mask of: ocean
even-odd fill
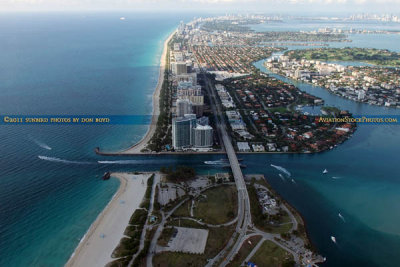
[[[163,41],[181,20],[189,21],[194,15],[116,13],[55,13],[49,14],[9,13],[0,15],[0,98],[0,115],[75,114],[147,115],[151,113],[152,95],[157,82],[159,62]],[[93,151],[96,146],[109,150],[124,148],[140,140],[147,130],[147,125],[76,126],[6,126],[0,125],[0,237],[0,266],[63,266],[89,227],[117,190],[119,183],[115,178],[102,182],[101,177],[105,171],[145,171],[158,170],[162,166],[191,164],[200,173],[220,172],[225,169],[204,164],[205,160],[219,160],[221,155],[166,156],[102,157],[95,155]],[[331,151],[313,155],[240,155],[246,165],[245,173],[262,173],[277,191],[302,213],[311,240],[322,255],[328,257],[324,266],[396,266],[400,259],[400,230],[400,182],[398,160],[399,126],[379,125],[361,125],[352,138]],[[399,110],[357,103],[335,96],[320,88],[297,82],[300,88],[325,99],[327,104],[347,109],[356,114],[400,114]],[[398,50],[399,35],[355,35],[352,43],[334,44],[383,48]],[[283,167],[292,174],[283,181],[271,164]],[[261,61],[255,64],[265,72]],[[330,236],[336,236],[337,244],[331,241]],[[321,174],[326,167],[328,174]],[[286,24],[281,29],[291,28]],[[109,162],[100,164],[99,160]]]

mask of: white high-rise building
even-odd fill
[[[358,100],[360,101],[364,99],[366,94],[365,95],[365,91],[363,90],[358,90]]]
[[[177,99],[176,104],[176,116],[178,117],[182,117],[186,114],[191,114],[193,113],[192,108],[192,104],[190,100],[188,99]]]
[[[175,149],[181,149],[186,147],[190,147],[193,145],[194,141],[193,130],[196,126],[196,122],[197,122],[195,114],[187,114],[183,117],[173,118],[172,123],[172,144]]]
[[[197,124],[196,128],[193,129],[194,141],[193,147],[202,148],[211,147],[213,144],[213,129],[211,126],[207,125],[203,125]]]

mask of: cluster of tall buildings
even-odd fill
[[[176,90],[173,107],[175,107],[174,116],[172,120],[172,145],[175,150],[185,150],[189,149],[196,150],[209,150],[213,144],[213,129],[209,124],[208,118],[203,116],[204,108],[204,95],[202,91],[202,87],[197,83],[197,74],[193,65],[191,54],[180,42],[173,43],[173,51],[170,52],[170,67],[173,78],[173,84]],[[184,27],[180,29],[180,34],[184,34]]]

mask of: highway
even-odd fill
[[[250,209],[250,203],[248,194],[243,174],[241,170],[239,161],[238,160],[230,137],[226,129],[226,124],[224,116],[216,96],[213,84],[211,82],[203,72],[203,75],[205,82],[207,93],[210,99],[210,104],[216,119],[216,126],[227,154],[238,193],[238,217],[236,229],[236,235],[234,234],[229,241],[227,246],[215,257],[209,260],[207,266],[212,266],[216,263],[220,262],[222,256],[224,258],[220,266],[225,266],[230,262],[245,238],[248,227],[252,225]],[[238,233],[238,239],[234,240]]]

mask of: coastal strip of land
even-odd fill
[[[160,93],[164,82],[164,78],[167,61],[166,58],[168,50],[168,44],[174,35],[176,31],[173,31],[168,37],[165,41],[163,46],[163,50],[160,61],[160,65],[158,81],[155,91],[153,95],[153,102],[152,119],[148,129],[145,135],[139,142],[127,149],[116,153],[119,154],[136,154],[140,153],[142,149],[144,149],[154,134],[156,130],[157,126],[158,115],[160,114],[160,107],[159,103]]]
[[[65,266],[69,267],[76,266],[104,266],[112,260],[111,256],[113,251],[117,246],[124,235],[124,231],[129,222],[130,217],[141,203],[145,193],[147,184],[147,179],[153,174],[149,173],[142,174],[120,173],[112,173],[111,176],[120,180],[120,187],[104,210],[100,214],[93,223],[83,238]]]

